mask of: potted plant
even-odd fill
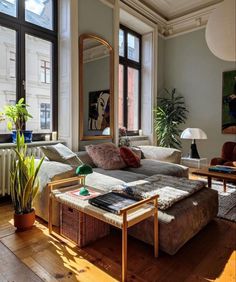
[[[8,119],[8,121],[7,126],[8,130],[12,131],[12,137],[13,143],[16,143],[16,139],[17,131],[24,135],[25,142],[28,143],[32,142],[32,131],[28,130],[23,130],[23,127],[26,121],[30,118],[32,118],[27,109],[28,105],[24,103],[24,98],[22,98],[14,105],[6,105],[4,108],[4,114]]]
[[[17,131],[16,138],[16,147],[14,150],[16,154],[16,158],[13,163],[13,167],[11,171],[10,186],[12,202],[13,202],[15,212],[14,215],[14,226],[20,231],[26,230],[32,227],[34,223],[35,219],[35,212],[32,207],[32,203],[37,193],[39,188],[39,184],[38,173],[44,159],[43,157],[39,162],[38,165],[35,165],[35,160],[34,156],[27,156],[26,152],[27,150],[27,146],[24,140],[24,135],[21,135],[19,131]]]
[[[179,139],[181,131],[178,127],[182,124],[186,122],[187,116],[188,111],[185,106],[184,97],[180,95],[176,96],[176,89],[174,89],[170,92],[166,89],[164,89],[164,93],[163,97],[158,97],[157,106],[154,110],[154,129],[156,133],[157,137],[158,144],[164,147],[181,148],[181,144]]]

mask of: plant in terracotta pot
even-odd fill
[[[20,231],[26,230],[32,227],[34,223],[35,219],[35,212],[32,206],[32,203],[37,193],[39,188],[39,184],[38,173],[43,162],[44,158],[41,159],[37,165],[35,165],[35,160],[34,156],[27,156],[26,152],[27,150],[27,146],[24,140],[24,135],[21,135],[19,131],[17,131],[16,140],[16,149],[14,149],[16,154],[16,158],[13,163],[13,167],[11,173],[10,185],[11,191],[11,196],[14,207],[15,212],[14,217],[14,226]]]
[[[30,118],[32,118],[32,114],[31,116],[26,108],[30,106],[29,105],[24,103],[24,98],[22,98],[14,105],[6,105],[4,108],[4,112],[0,114],[3,115],[3,114],[7,117],[8,121],[7,126],[8,130],[12,131],[12,135],[13,143],[16,143],[16,139],[17,131],[20,131],[24,136],[26,144],[32,142],[32,131],[28,130],[23,130],[24,125],[26,121]]]

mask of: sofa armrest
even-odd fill
[[[146,159],[150,159],[167,162],[178,164],[180,164],[181,160],[181,154],[182,154],[180,150],[172,148],[168,148],[155,146],[139,146],[139,147],[142,151],[144,156]]]

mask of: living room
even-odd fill
[[[173,1],[153,0],[50,0],[46,1],[26,0],[0,0],[0,47],[2,59],[0,65],[0,131],[0,281],[217,281],[236,281],[236,187],[233,173],[216,178],[204,167],[223,163],[210,163],[213,159],[221,157],[222,146],[228,142],[235,143],[236,119],[228,101],[236,94],[236,75],[235,0],[177,0]],[[18,128],[6,109],[14,109],[15,103],[20,101],[19,108],[29,110],[20,130],[33,131],[27,150],[39,168],[40,183],[34,204],[36,220],[32,229],[21,232],[15,230],[13,216],[13,207],[11,203],[13,171],[20,168],[12,151],[16,147],[12,140],[11,131]],[[99,195],[114,189],[132,187],[132,193],[136,193],[135,185],[143,185],[148,189],[165,189],[155,194],[151,193],[141,199],[155,202],[153,208],[145,210],[132,219],[124,209],[121,217],[86,204],[75,204],[74,194],[54,193],[52,187],[74,185],[81,181],[78,199],[87,193]],[[180,112],[181,122],[168,131],[176,134],[169,145],[160,133],[157,113],[164,98],[175,94],[186,110]],[[109,162],[115,156],[121,161],[120,165]],[[79,219],[68,215],[72,210],[78,212]],[[233,148],[230,148],[228,161],[233,162]],[[99,161],[96,145],[103,155]],[[126,165],[132,155],[131,167]],[[15,142],[22,140],[16,133]],[[77,219],[80,231],[75,228]],[[86,185],[95,189],[87,191]],[[92,232],[94,239],[88,239]],[[37,160],[44,156],[42,163]],[[50,207],[51,196],[53,203]]]

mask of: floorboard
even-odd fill
[[[16,281],[10,276],[23,269],[30,270],[38,280],[30,280],[33,281],[66,281],[70,282],[77,281],[95,282],[104,281],[120,281],[121,263],[121,233],[117,230],[112,230],[110,235],[82,249],[77,248],[74,244],[57,236],[49,236],[47,228],[44,222],[38,220],[35,225],[31,230],[25,232],[17,233],[12,224],[12,209],[9,203],[0,203],[0,244],[4,245],[11,254],[4,259],[20,263],[16,268],[12,269],[12,263],[6,262],[0,266],[0,282],[5,281],[7,272],[9,281],[22,282],[29,281],[19,276]],[[146,282],[194,282],[211,281],[232,282],[236,282],[236,224],[225,220],[215,219],[196,236],[191,240],[173,257],[161,252],[158,259],[153,258],[153,248],[150,246],[132,238],[128,239],[128,273],[129,281]]]

